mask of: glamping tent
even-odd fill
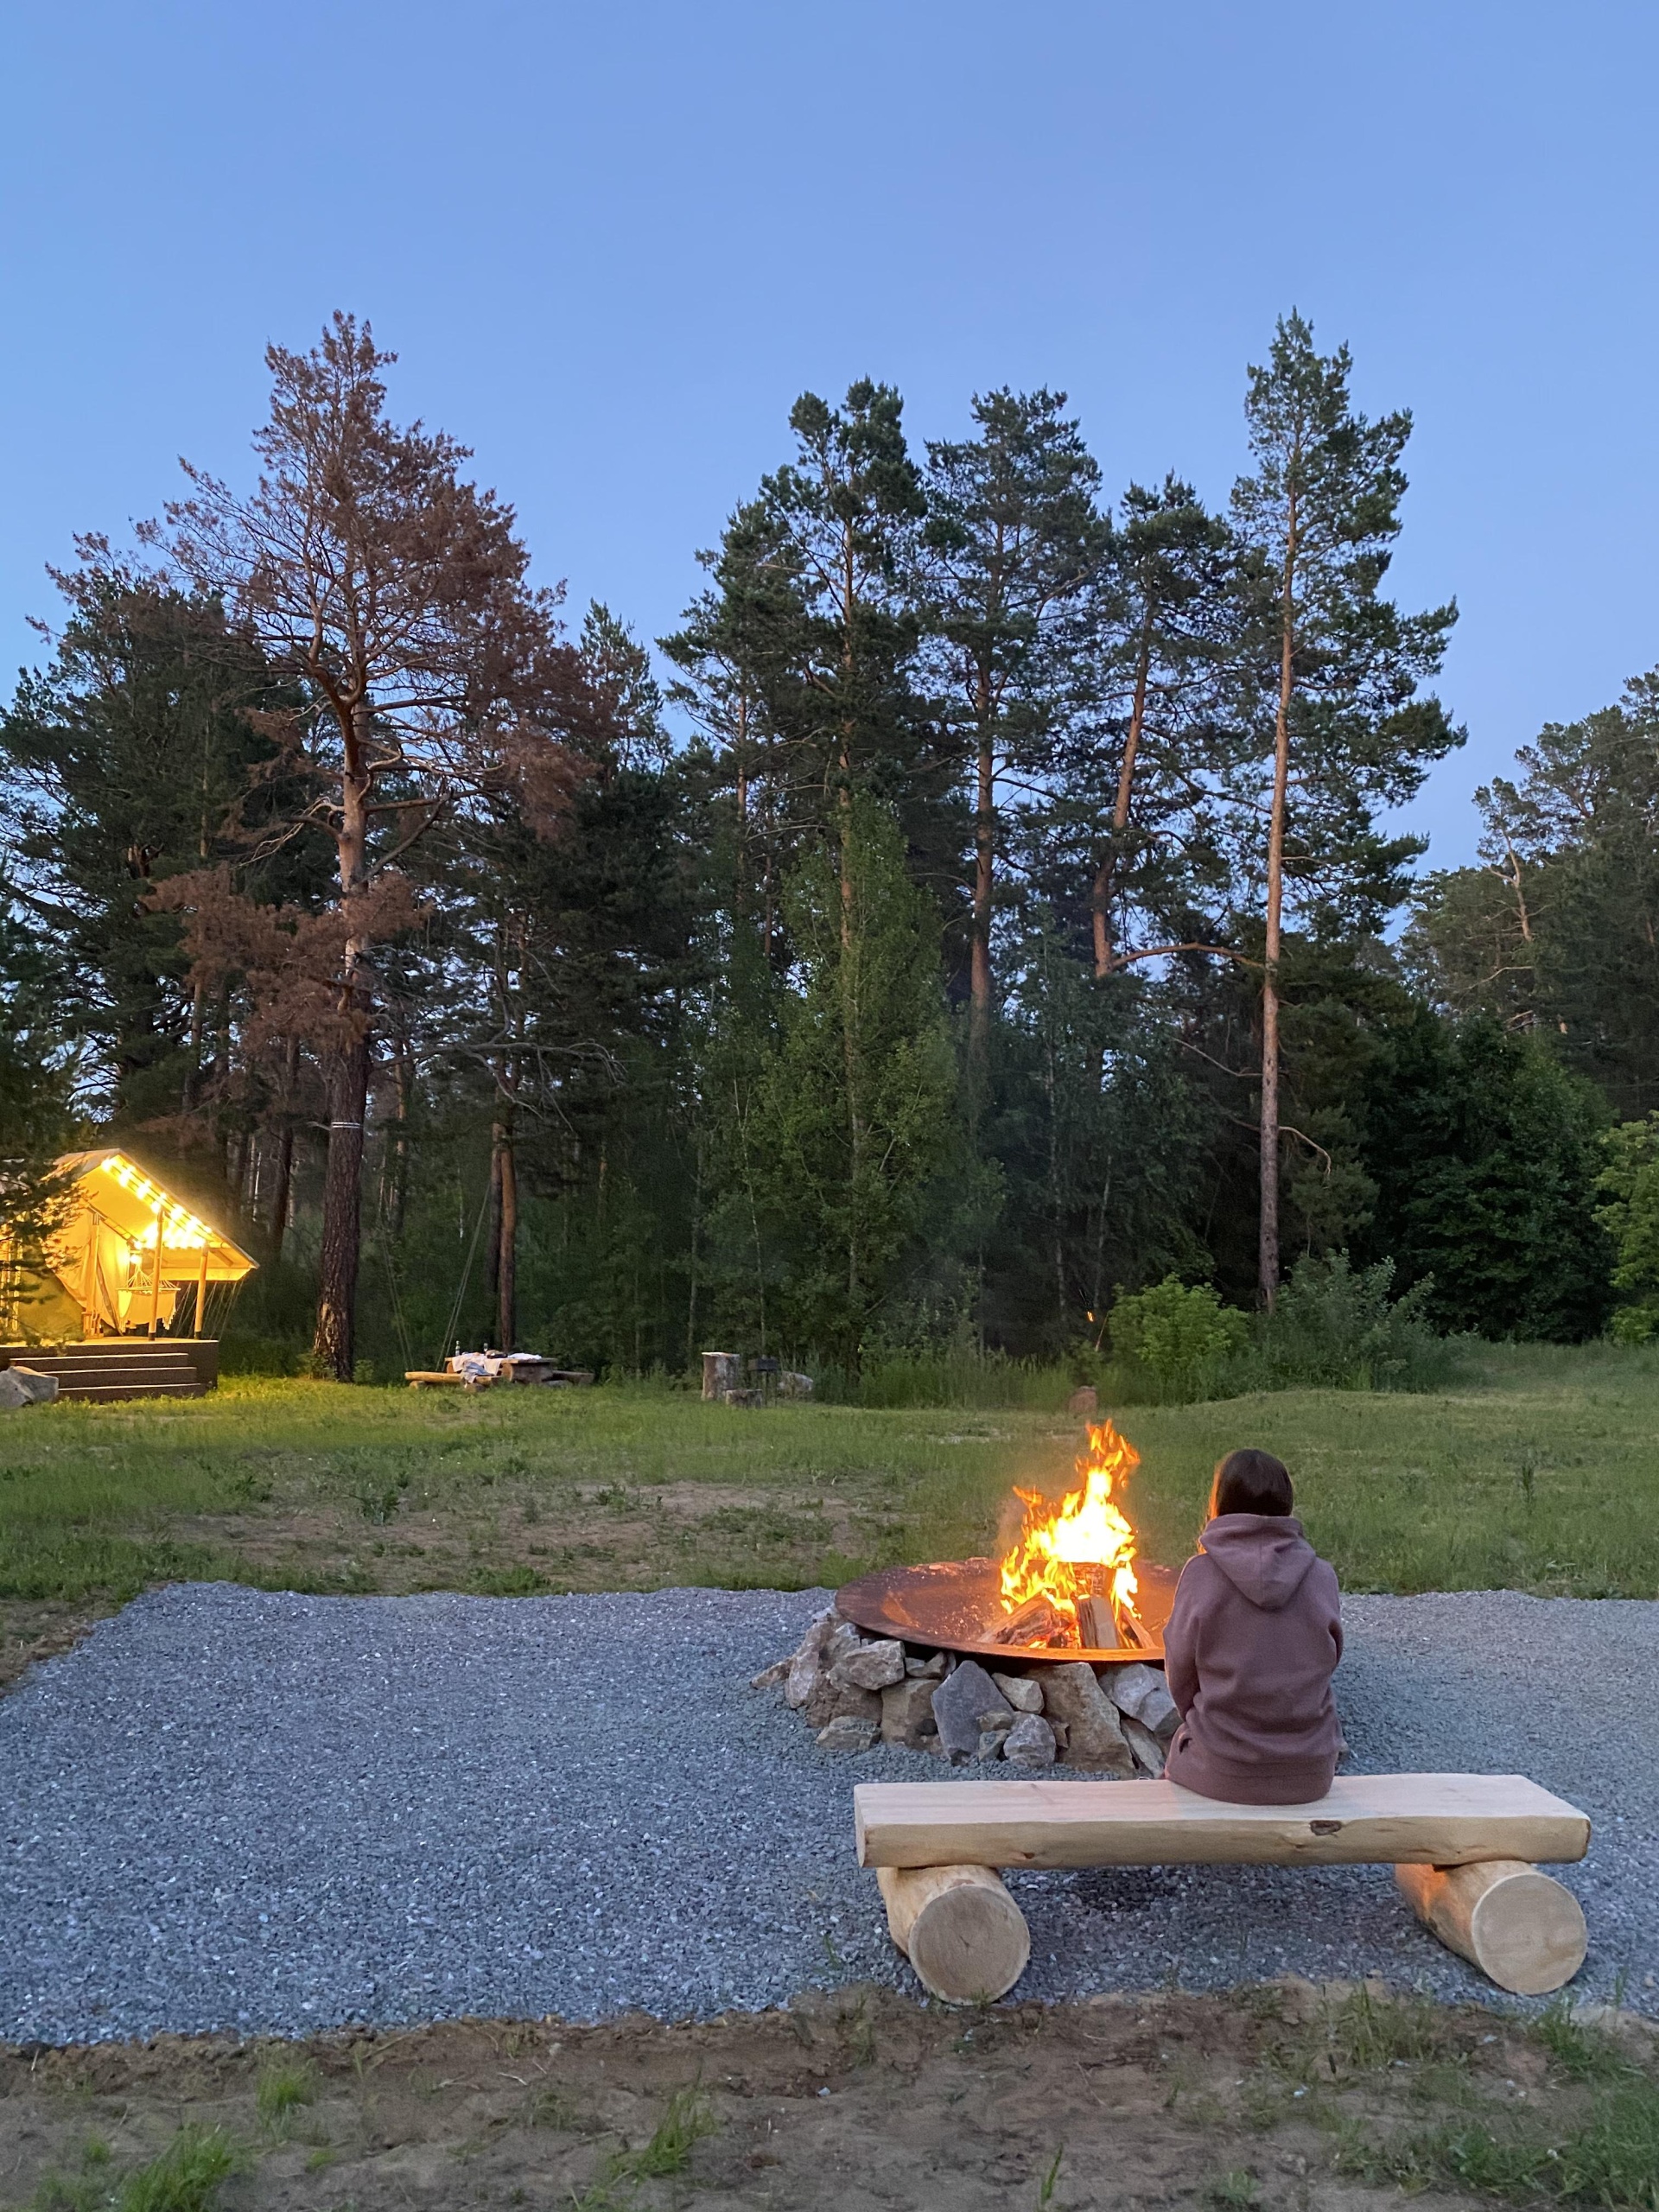
[[[256,1262],[228,1237],[213,1229],[118,1148],[107,1148],[63,1157],[57,1166],[71,1178],[72,1195],[67,1217],[54,1239],[39,1319],[43,1333],[87,1338],[140,1332],[154,1336],[171,1325],[184,1293],[194,1292],[192,1326],[200,1337],[208,1287],[238,1283],[255,1269]],[[78,1312],[79,1330],[67,1325]]]

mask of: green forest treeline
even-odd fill
[[[465,683],[419,695],[420,731],[385,748],[359,940],[344,954],[324,664],[283,645],[244,569],[217,581],[202,505],[130,556],[84,540],[44,666],[22,676],[0,729],[3,816],[0,1139],[14,1231],[50,1211],[41,1166],[67,1141],[116,1134],[244,1238],[263,1263],[232,1325],[246,1357],[296,1366],[313,1341],[334,1063],[349,1046],[331,975],[353,959],[368,1093],[352,1354],[383,1374],[498,1335],[605,1371],[683,1370],[710,1344],[842,1373],[912,1359],[1090,1358],[1116,1297],[1180,1278],[1244,1309],[1258,1304],[1261,1077],[1274,772],[1283,786],[1279,1238],[1285,1273],[1339,1255],[1442,1332],[1572,1341],[1659,1318],[1659,672],[1581,723],[1548,728],[1479,798],[1480,864],[1414,876],[1421,846],[1384,825],[1460,735],[1429,691],[1455,612],[1403,613],[1386,595],[1409,418],[1354,412],[1345,353],[1322,358],[1293,316],[1246,392],[1252,469],[1215,512],[1177,476],[1110,499],[1061,394],[994,392],[975,400],[967,437],[910,448],[896,391],[872,382],[794,408],[786,453],[702,556],[707,584],[656,658],[601,605],[558,640],[557,791],[454,763],[483,724]],[[485,530],[511,567],[512,518],[482,503],[455,530]],[[423,464],[453,489],[461,449],[428,439]],[[385,561],[436,559],[402,524]],[[373,430],[383,356],[361,355]],[[356,712],[393,726],[384,689]]]

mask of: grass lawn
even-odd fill
[[[1079,1440],[1079,1425],[1058,1413],[781,1406],[760,1413],[706,1406],[683,1392],[639,1387],[452,1395],[245,1379],[202,1401],[49,1407],[8,1415],[0,1438],[0,1603],[15,1661],[70,1613],[101,1609],[164,1579],[213,1577],[317,1592],[402,1592],[448,1587],[494,1594],[685,1584],[790,1587],[835,1582],[877,1565],[993,1549],[1012,1484],[1062,1488]],[[1153,1555],[1174,1564],[1191,1550],[1213,1460],[1236,1444],[1265,1445],[1292,1465],[1309,1532],[1351,1589],[1402,1591],[1510,1586],[1548,1594],[1653,1596],[1659,1592],[1659,1350],[1492,1346],[1471,1356],[1457,1389],[1433,1397],[1308,1392],[1123,1413],[1121,1423],[1143,1454],[1130,1505]]]

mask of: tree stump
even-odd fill
[[[1576,1897],[1564,1885],[1523,1860],[1491,1860],[1444,1869],[1419,1865],[1396,1865],[1395,1880],[1421,1920],[1441,1942],[1474,1964],[1500,1987],[1515,1993],[1537,1996],[1561,1988],[1578,1972],[1586,1955],[1587,1938],[1584,1915]]]
[[[728,1393],[741,1386],[741,1356],[732,1352],[705,1351],[702,1353],[702,1397],[706,1402],[726,1402]]]
[[[914,1869],[876,1868],[893,1942],[906,1954],[920,1981],[933,1994],[952,2003],[972,2003],[1001,1998],[1019,1980],[1029,1959],[1030,1935],[1022,1914],[995,1870],[972,1865]]]

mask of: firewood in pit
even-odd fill
[[[1068,1643],[1071,1641],[1070,1624],[1065,1621],[1047,1597],[1040,1593],[1026,1601],[995,1630],[991,1640],[998,1643],[1027,1645]]]
[[[1106,1650],[1119,1648],[1122,1642],[1109,1600],[1092,1592],[1077,1599],[1078,1624],[1084,1647]]]

